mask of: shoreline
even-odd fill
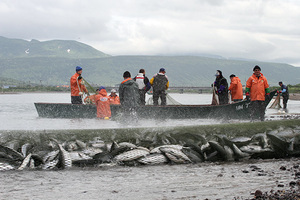
[[[71,93],[68,91],[20,91],[16,92],[0,92],[0,95],[10,94],[14,94],[29,93]],[[300,93],[290,93],[289,96],[289,100],[299,100],[300,102]],[[207,93],[203,93],[201,94],[205,94]],[[209,94],[208,92],[207,94]]]

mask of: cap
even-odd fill
[[[131,77],[131,75],[129,71],[125,71],[123,75],[124,79],[126,77]]]
[[[82,67],[78,66],[76,68],[76,72],[79,71],[83,70],[82,69]]]
[[[105,89],[105,87],[104,86],[100,86],[99,88],[99,92],[101,89]]]
[[[111,93],[116,93],[116,91],[117,90],[113,89],[112,88]]]
[[[257,69],[261,71],[261,68],[257,65],[253,68],[253,72],[254,71]]]
[[[160,68],[159,72],[165,72],[165,69],[164,68]]]
[[[231,79],[231,77],[235,77],[234,73],[233,75],[232,73],[230,76]]]

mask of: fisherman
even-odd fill
[[[281,80],[279,83],[279,86],[281,86],[281,90],[279,92],[283,98],[283,109],[286,113],[287,111],[287,103],[289,98],[289,94],[288,87],[286,85],[285,86]]]
[[[89,97],[89,93],[84,84],[84,82],[82,79],[82,75],[81,77],[82,72],[82,68],[79,66],[77,66],[76,69],[76,73],[72,76],[70,80],[71,96],[71,103],[74,104],[82,104],[82,97],[84,91]]]
[[[261,72],[261,69],[257,64],[253,69],[254,72],[252,76],[250,76],[246,83],[246,90],[245,88],[246,96],[247,100],[251,99],[250,109],[250,113],[251,121],[253,121],[255,117],[255,114],[258,113],[261,121],[264,121],[265,109],[265,100],[266,98],[270,99],[270,91],[267,79],[266,78]]]
[[[225,77],[223,77],[222,72],[219,70],[218,69],[215,75],[216,77],[214,84],[215,92],[218,96],[219,101],[219,105],[228,104],[228,85],[227,81]]]
[[[243,91],[242,87],[241,80],[233,74],[231,74],[230,77],[231,81],[230,86],[228,89],[229,90],[231,94],[231,98],[233,102],[235,102],[242,101],[243,99]]]
[[[111,116],[110,103],[108,95],[107,97],[107,92],[105,88],[106,87],[101,86],[99,89],[99,94],[96,95],[95,100],[97,108],[97,117],[101,119],[109,119]]]
[[[168,77],[165,74],[166,72],[164,68],[160,68],[159,73],[155,74],[151,80],[150,81],[151,86],[152,84],[153,90],[153,105],[158,105],[158,100],[160,97],[161,101],[161,105],[166,105],[166,90],[168,89],[169,85]]]
[[[118,94],[117,96],[116,91],[117,90],[113,89],[112,88],[111,93],[109,96],[109,100],[111,105],[119,105],[120,104],[120,100]]]
[[[139,106],[139,90],[138,85],[131,77],[131,75],[129,71],[125,71],[123,74],[123,76],[124,80],[121,83],[119,87],[119,93],[120,103],[123,111],[127,116],[127,114],[132,115],[136,112],[136,108]]]
[[[144,69],[140,69],[139,72],[136,77],[133,78],[134,81],[136,81],[139,87],[140,103],[140,105],[145,105],[146,102],[145,99],[147,91],[149,91],[151,87],[151,85],[148,78],[145,75],[145,71]]]

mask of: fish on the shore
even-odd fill
[[[142,164],[147,165],[155,165],[164,164],[168,162],[168,160],[166,156],[160,153],[154,153],[152,154],[148,154],[145,156],[138,159],[137,161]]]
[[[132,161],[145,156],[149,154],[150,154],[149,150],[147,151],[143,149],[132,149],[134,150],[130,150],[120,154],[114,157],[114,160],[119,163],[121,162],[128,161]]]

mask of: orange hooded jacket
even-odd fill
[[[109,98],[105,89],[101,89],[97,95],[95,96],[95,100],[97,108],[97,117],[100,118],[111,117],[110,103]]]
[[[79,75],[80,74],[76,73],[71,77],[70,82],[71,92],[71,96],[80,96],[79,93],[79,92],[83,92],[88,93],[88,91],[85,86],[81,83],[82,81],[82,79],[81,79],[77,81],[77,80],[79,76]],[[80,91],[79,89],[80,87]]]
[[[120,100],[118,96],[114,96],[114,97],[110,95],[109,96],[109,100],[111,105],[119,105],[120,104]]]
[[[257,101],[255,100],[261,101],[265,101],[265,94],[270,92],[269,86],[267,80],[263,75],[261,72],[259,77],[257,77],[253,72],[253,75],[249,77],[249,78],[246,83],[246,88],[245,93],[250,92],[250,97],[251,101]]]
[[[231,91],[231,96],[232,100],[242,100],[243,98],[243,91],[241,81],[239,78],[240,77],[233,77],[231,80],[230,87],[227,89]]]

